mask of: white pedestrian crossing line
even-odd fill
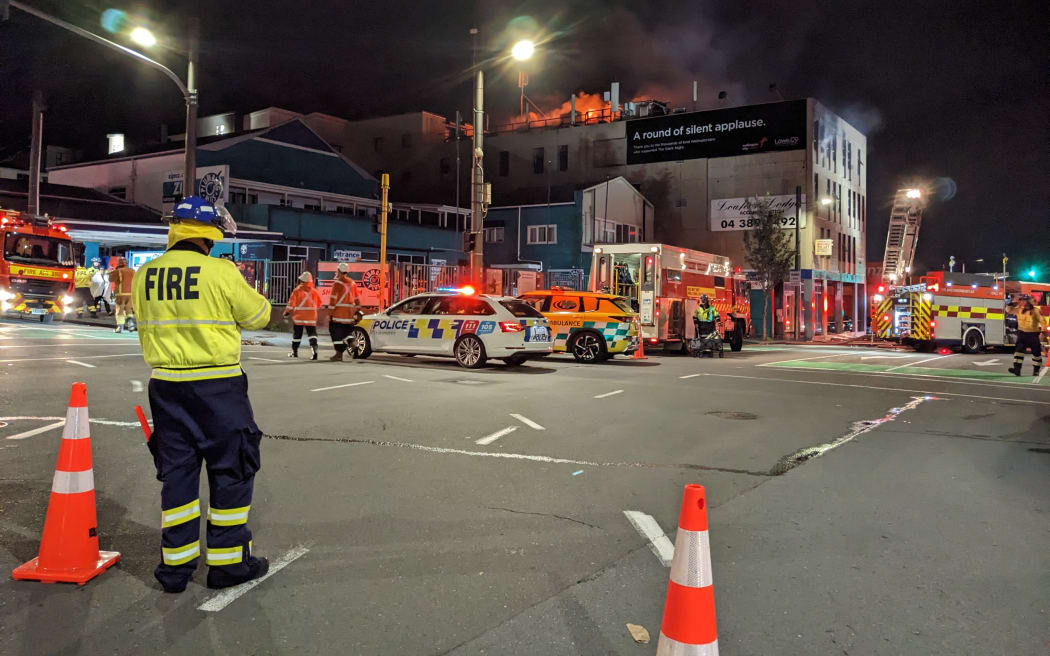
[[[385,375],[384,373],[384,377],[389,379],[396,380],[402,382],[415,382],[411,379],[409,379],[395,376],[391,375]]]
[[[34,429],[6,437],[7,440],[22,440],[57,428],[65,425],[65,419]]]
[[[375,382],[371,380],[369,381],[363,381],[352,383],[345,384],[326,387],[313,389],[309,390],[312,392],[317,392],[343,388],[364,385],[371,384]]]
[[[674,554],[674,546],[657,522],[652,516],[639,511],[625,510],[624,515],[636,530],[647,539],[649,548],[665,567],[670,567]]]
[[[522,423],[536,430],[546,430],[543,426],[535,422],[530,419],[519,414],[512,413],[508,415],[516,419]]]
[[[602,399],[622,393],[624,390],[621,389],[617,390],[598,395],[597,395],[592,398],[598,399]]]
[[[681,379],[688,379],[704,375],[700,373],[696,373],[694,374],[685,375],[678,377]]]
[[[487,445],[492,443],[504,436],[514,432],[519,428],[516,426],[510,426],[491,434],[481,438],[475,441],[475,444],[482,445]]]
[[[309,549],[304,546],[299,546],[282,555],[270,563],[269,571],[262,577],[234,587],[225,589],[198,606],[198,610],[209,612],[216,612],[220,611],[245,594],[295,561],[308,553]]]
[[[90,364],[75,360],[69,359],[71,360],[66,360],[66,362],[88,368],[96,368],[96,365]]]

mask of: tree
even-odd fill
[[[745,257],[750,267],[754,270],[757,281],[762,284],[766,294],[762,320],[763,332],[767,338],[773,331],[765,333],[773,289],[785,281],[794,261],[794,249],[791,243],[791,232],[782,228],[782,212],[771,208],[773,198],[768,197],[762,198],[749,198],[745,204],[745,211],[752,221],[752,229],[744,233]]]

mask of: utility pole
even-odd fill
[[[796,340],[799,340],[799,327],[801,316],[802,290],[800,247],[800,211],[802,187],[799,184],[796,188],[795,254],[795,270],[798,271],[798,285],[795,293],[794,310],[794,329]]]
[[[32,126],[29,171],[29,181],[27,213],[32,217],[40,216],[40,177],[42,146],[43,114],[45,110],[43,94],[40,90],[36,90],[33,95],[32,106]]]
[[[472,282],[478,285],[483,284],[483,230],[485,195],[483,152],[484,112],[483,108],[484,96],[484,87],[483,72],[478,68],[475,80],[473,146],[473,165],[471,175],[471,234],[469,240],[472,246],[470,254],[470,274]]]
[[[456,132],[455,140],[456,158],[455,193],[455,203],[457,211],[456,216],[456,225],[457,237],[459,237],[460,223],[461,218],[460,213],[460,176],[461,160],[460,143],[461,121],[461,112],[456,110],[455,128]]]
[[[186,104],[186,124],[183,187],[183,197],[191,196],[196,194],[196,155],[198,103],[197,78],[197,72],[199,57],[199,39],[200,23],[198,18],[190,17],[188,22],[189,36],[189,58],[187,71],[185,100]]]
[[[389,173],[382,173],[381,178],[380,234],[380,276],[379,309],[381,312],[385,307],[386,300],[387,266],[387,231],[389,204],[388,202],[389,184]]]

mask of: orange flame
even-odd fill
[[[604,101],[601,94],[590,94],[581,90],[576,96],[576,124],[589,124],[611,120],[611,106],[609,102]],[[559,121],[563,119],[567,122],[572,110],[572,101],[565,101],[559,107],[541,114],[530,110],[529,115],[529,122]]]

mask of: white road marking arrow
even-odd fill
[[[973,362],[974,365],[981,367],[996,365],[1001,363],[1001,359],[991,359],[986,361],[980,362]]]

